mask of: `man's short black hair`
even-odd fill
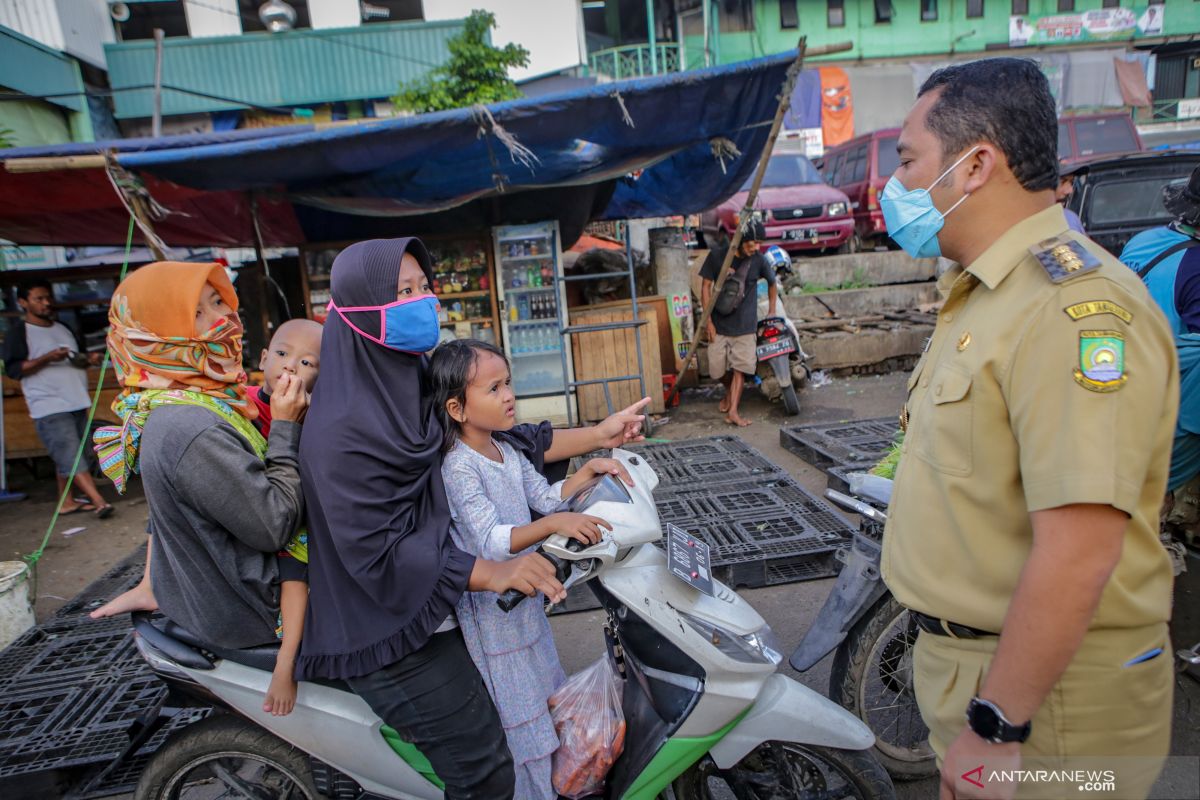
[[[53,294],[52,285],[48,280],[42,279],[32,279],[19,285],[17,291],[17,296],[19,300],[27,300],[29,294],[33,289],[42,288]]]
[[[919,90],[918,97],[941,88],[941,94],[928,112],[926,124],[941,142],[945,163],[981,140],[992,143],[1003,152],[1014,175],[1023,188],[1032,192],[1056,188],[1058,176],[1057,144],[1058,123],[1054,100],[1047,80],[1034,60],[1013,58],[992,58],[954,65],[935,71]]]

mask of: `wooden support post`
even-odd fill
[[[800,39],[795,60],[789,67],[782,88],[776,113],[756,170],[744,207],[739,212],[737,228],[732,237],[708,304],[704,307],[688,352],[677,375],[675,383],[665,403],[669,408],[680,388],[680,383],[697,351],[700,333],[705,330],[721,286],[731,270],[733,259],[741,244],[744,227],[753,214],[754,206],[766,169],[771,154],[781,128],[783,119],[790,105],[791,95],[803,66],[805,55],[822,55],[852,50],[853,42],[845,42],[808,49],[805,36]]]

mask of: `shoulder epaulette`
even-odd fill
[[[1100,260],[1079,242],[1065,235],[1061,235],[1053,238],[1043,240],[1028,249],[1043,267],[1052,282],[1061,283],[1093,271],[1101,266]]]

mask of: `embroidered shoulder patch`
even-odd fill
[[[1110,314],[1117,317],[1127,324],[1132,322],[1133,314],[1117,304],[1106,300],[1095,300],[1075,304],[1064,308],[1064,312],[1073,320],[1077,321],[1087,317],[1104,314]]]
[[[1095,270],[1100,266],[1100,261],[1080,243],[1064,235],[1044,240],[1028,249],[1035,256],[1053,282],[1060,283]]]
[[[1124,335],[1118,331],[1104,330],[1086,330],[1079,333],[1079,365],[1074,372],[1075,381],[1082,387],[1091,391],[1103,393],[1117,391],[1127,382],[1124,359],[1125,353],[1125,342]]]

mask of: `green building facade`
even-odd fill
[[[853,49],[828,58],[840,61],[952,55],[1010,49],[1014,16],[1021,16],[1033,35],[1027,46],[1075,46],[1101,43],[1149,46],[1171,37],[1189,37],[1200,33],[1200,4],[1191,0],[1173,0],[1156,4],[1156,24],[1146,17],[1152,4],[1144,0],[982,0],[744,0],[714,0],[709,12],[708,63],[729,63],[776,53],[794,47],[802,34],[811,46],[850,41]],[[681,27],[685,64],[698,67],[706,62],[702,2],[684,2]],[[1152,25],[1147,32],[1136,25],[1145,18]]]

